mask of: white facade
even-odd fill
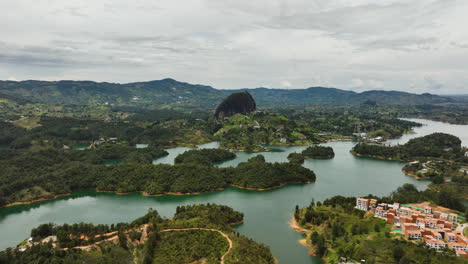
[[[437,250],[441,250],[445,248],[446,246],[446,244],[442,242],[441,244],[439,241],[434,241],[428,240],[427,242],[426,240],[426,245],[430,248],[436,249]]]
[[[357,198],[356,201],[356,207],[357,209],[367,211],[369,207],[369,200],[367,199],[361,198]]]

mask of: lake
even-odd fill
[[[405,183],[413,183],[422,190],[429,182],[416,180],[403,174],[401,169],[405,163],[394,161],[387,161],[356,157],[349,152],[355,143],[351,142],[330,142],[325,145],[333,147],[336,155],[334,159],[306,159],[304,166],[315,171],[317,178],[316,182],[309,184],[293,184],[277,189],[266,191],[251,191],[230,187],[225,190],[200,195],[145,197],[139,194],[117,195],[106,193],[98,193],[88,190],[74,192],[72,196],[64,197],[55,200],[0,209],[0,249],[13,246],[29,236],[30,229],[42,223],[53,222],[58,224],[79,222],[108,223],[127,222],[143,215],[150,207],[156,209],[163,216],[172,217],[177,206],[199,203],[215,203],[228,205],[245,214],[245,223],[236,227],[240,233],[269,246],[280,263],[291,264],[323,263],[320,259],[308,255],[308,250],[297,242],[303,237],[288,226],[296,205],[303,207],[308,205],[312,199],[318,202],[335,195],[356,196],[369,194],[386,195]],[[391,142],[403,143],[412,138],[426,133],[443,132],[438,129],[450,129],[452,125],[424,120],[427,125],[421,128],[415,128],[416,134],[407,135]],[[306,147],[276,147],[283,151],[261,153],[270,162],[286,162],[288,153],[301,151]],[[217,165],[222,166],[234,166],[260,153],[238,152],[236,158]],[[167,149],[170,155],[154,161],[154,163],[173,163],[174,157],[189,149],[185,148]],[[214,148],[219,145],[215,142],[200,146],[204,148]],[[463,126],[464,131],[464,135],[468,135],[468,126]],[[464,140],[464,146],[468,141]]]

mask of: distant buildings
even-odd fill
[[[373,199],[360,198],[356,198],[356,209],[373,212],[374,216],[385,220],[390,223],[393,223],[398,229],[399,227],[407,240],[421,240],[427,246],[437,250],[441,250],[447,247],[455,251],[458,256],[467,256],[468,248],[468,239],[459,231],[455,231],[455,225],[458,221],[458,215],[453,213],[446,213],[435,211],[429,205],[424,208],[419,208],[410,206],[402,205],[398,203],[391,204],[383,203],[377,204],[377,200]]]

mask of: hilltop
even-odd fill
[[[0,93],[20,99],[25,99],[36,103],[59,104],[99,105],[131,106],[140,108],[153,109],[165,107],[177,108],[184,107],[199,107],[212,109],[229,94],[247,91],[257,100],[257,107],[263,107],[297,105],[321,105],[330,104],[337,105],[344,104],[349,105],[372,101],[382,104],[405,105],[414,105],[452,103],[458,102],[455,98],[428,94],[417,94],[395,91],[368,91],[360,93],[333,88],[321,87],[312,87],[305,89],[270,89],[264,88],[229,90],[216,89],[210,86],[181,82],[171,79],[129,83],[122,84],[116,83],[85,81],[36,81],[32,80],[19,82],[13,81],[0,81]]]
[[[256,103],[251,94],[246,91],[244,92],[234,93],[230,95],[216,108],[215,113],[215,118],[220,119],[231,116],[238,113],[248,113],[256,111]]]

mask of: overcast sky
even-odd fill
[[[171,78],[192,83],[204,84],[223,89],[262,87],[283,88],[301,88],[315,86],[325,86],[358,91],[378,89],[444,94],[451,93],[468,93],[468,0],[306,0],[186,0],[182,1],[162,0],[0,0],[0,79],[23,80],[30,79],[53,80],[87,80],[117,82],[129,82]]]

